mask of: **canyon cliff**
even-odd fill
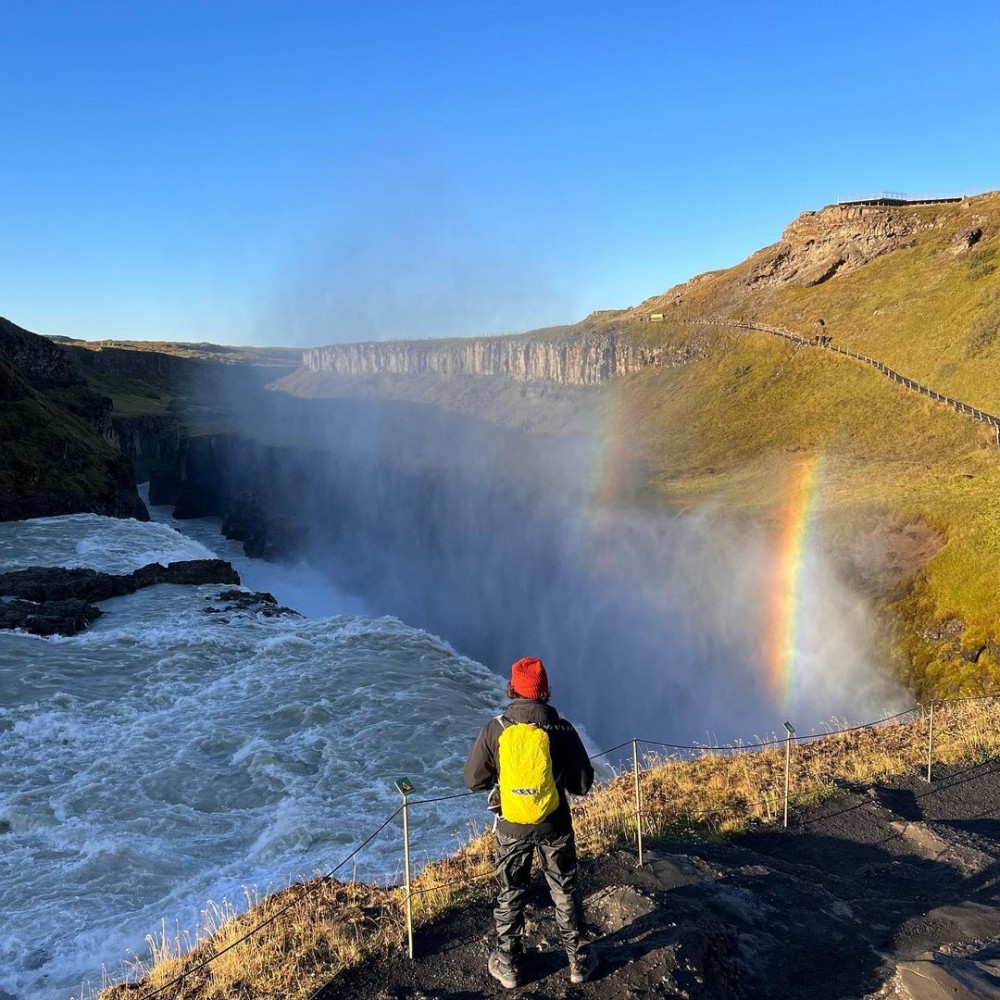
[[[304,350],[300,369],[274,383],[272,388],[299,397],[407,401],[461,414],[502,427],[541,433],[579,433],[593,423],[599,396],[616,380],[646,370],[681,366],[702,353],[708,338],[703,332],[676,341],[651,343],[634,322],[622,321],[620,309],[597,312],[574,326],[538,330],[519,335],[434,340],[394,341],[332,345]]]
[[[0,474],[0,521],[81,512],[148,519],[148,514],[136,491],[133,471],[128,459],[112,446],[111,401],[89,390],[63,348],[4,319],[0,319]]]
[[[802,287],[819,285],[837,275],[845,275],[888,253],[915,246],[918,234],[953,224],[956,213],[954,202],[942,203],[935,212],[934,202],[923,205],[859,204],[853,203],[830,205],[821,210],[804,212],[785,229],[778,244],[761,251],[749,260],[753,267],[747,285],[752,288],[789,284]],[[981,239],[988,219],[969,210],[964,231],[956,234],[955,250],[970,247]]]
[[[245,422],[247,410],[254,411],[257,400],[270,382],[295,370],[302,352],[288,349],[252,349],[203,344],[185,345],[63,341],[62,346],[73,367],[95,390],[114,396],[114,408],[101,430],[107,442],[131,459],[139,482],[148,479],[152,473],[173,468],[183,437],[206,428],[235,430]]]
[[[496,376],[522,381],[545,381],[571,386],[598,386],[618,376],[630,374],[651,366],[682,364],[691,357],[691,349],[639,343],[625,331],[571,327],[520,335],[441,340],[376,342],[332,345],[308,350],[303,353],[303,367],[310,372],[352,376],[389,375]]]

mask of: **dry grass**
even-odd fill
[[[100,992],[100,1000],[133,1000],[153,995],[174,1000],[302,1000],[338,972],[365,959],[400,951],[405,947],[404,890],[316,878],[258,901],[248,894],[246,912],[238,913],[230,903],[209,904],[195,939],[165,931],[148,938],[152,959],[130,962],[130,983],[111,984]],[[646,756],[640,775],[645,835],[681,838],[715,837],[782,821],[785,749],[779,742],[773,748],[705,750],[691,760]],[[917,712],[915,718],[794,744],[790,804],[792,812],[830,796],[845,787],[865,787],[926,767],[928,719]],[[417,927],[451,907],[492,892],[492,835],[482,834],[474,837],[451,857],[427,866],[413,882],[413,909]],[[967,765],[1000,754],[1000,701],[980,701],[937,706],[935,713],[935,764]],[[580,853],[593,856],[635,836],[634,778],[626,771],[573,805]],[[285,912],[262,930],[223,954],[227,947],[288,906]],[[214,955],[220,955],[205,968],[198,968]]]
[[[258,900],[249,892],[242,912],[229,902],[211,903],[202,911],[202,924],[195,934],[168,933],[164,924],[158,934],[146,936],[150,955],[126,963],[131,982],[106,986],[99,994],[101,1000],[120,1000],[151,995],[176,1000],[289,1000],[308,996],[326,980],[362,959],[399,949],[405,938],[405,894],[403,889],[318,877]],[[414,922],[423,923],[482,888],[493,871],[490,838],[478,835],[452,856],[430,865],[412,882]],[[244,940],[247,933],[270,920],[274,921]]]
[[[654,836],[691,837],[719,836],[782,820],[785,750],[781,742],[772,749],[705,751],[696,760],[647,756],[640,775],[645,833]],[[927,766],[928,719],[918,711],[914,718],[792,744],[790,806],[793,810],[836,794],[839,789],[870,786]],[[989,700],[940,705],[935,708],[934,763],[968,765],[1000,754],[1000,702]],[[600,852],[622,837],[635,837],[634,781],[631,773],[621,776],[577,807],[581,841],[589,850]]]

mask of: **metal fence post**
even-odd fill
[[[788,809],[790,778],[790,759],[791,739],[795,732],[794,727],[787,721],[783,724],[786,731],[785,779],[784,790],[784,810],[783,827],[787,829],[788,823]]]
[[[408,794],[414,790],[412,783],[406,778],[401,777],[395,781],[395,785],[402,797],[402,824],[404,848],[404,870],[405,904],[407,935],[407,956],[412,960],[414,956],[412,910],[411,878],[408,823]]]
[[[643,862],[642,819],[641,817],[642,811],[641,791],[639,777],[637,746],[638,741],[633,739],[632,744],[633,754],[636,821],[637,842],[638,848],[638,866],[642,868]]]
[[[935,702],[931,700],[929,710],[928,742],[927,757],[927,780],[930,784],[932,780],[932,762],[933,748],[934,726],[934,714]]]

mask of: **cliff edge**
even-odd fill
[[[0,521],[83,512],[148,520],[148,513],[136,490],[132,468],[127,458],[109,443],[111,432],[111,401],[91,392],[74,369],[63,348],[0,317]]]

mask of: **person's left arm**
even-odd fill
[[[575,795],[584,795],[588,793],[593,783],[594,777],[594,770],[586,750],[577,732],[571,725],[567,723],[567,730],[563,735],[563,747],[565,755],[564,764],[564,778],[566,791]]]

